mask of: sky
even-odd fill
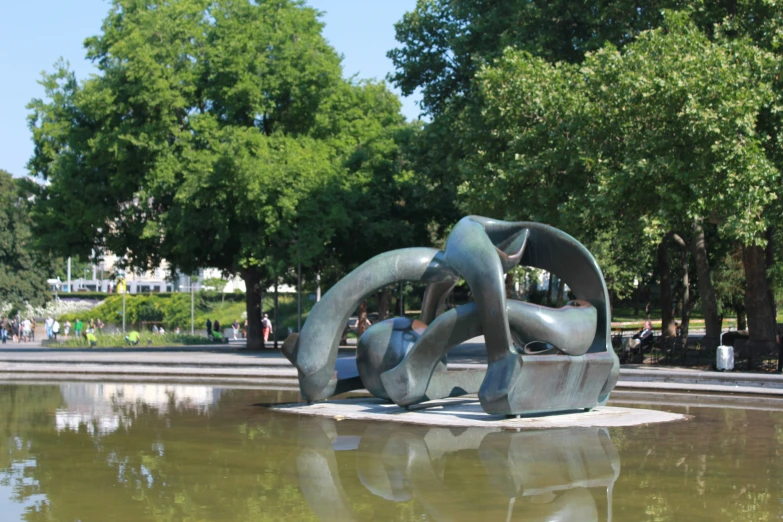
[[[43,71],[51,72],[59,58],[67,60],[79,79],[83,79],[96,72],[91,63],[84,59],[83,39],[99,33],[102,21],[110,8],[108,0],[0,0],[0,111],[0,168],[16,176],[27,175],[26,164],[33,152],[31,134],[27,126],[27,105],[31,99],[43,97],[44,93],[38,82]],[[397,46],[393,25],[408,11],[414,8],[416,0],[307,0],[308,4],[323,12],[324,36],[343,57],[344,76],[382,80],[393,70],[392,62],[385,56],[387,51]],[[403,112],[408,119],[418,118],[417,95],[402,99]]]

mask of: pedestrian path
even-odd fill
[[[63,379],[111,380],[146,379],[220,383],[229,384],[250,383],[259,384],[266,383],[285,384],[295,389],[297,374],[295,368],[277,351],[269,349],[257,353],[223,346],[216,346],[137,349],[54,349],[30,347],[0,347],[0,381]],[[783,375],[734,372],[703,371],[685,368],[640,366],[622,367],[617,389],[750,394],[759,395],[783,396]],[[449,353],[449,368],[455,370],[475,370],[485,368],[483,354],[478,353],[475,346],[461,346]],[[355,348],[340,349],[339,357],[355,356]]]

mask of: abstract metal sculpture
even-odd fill
[[[374,395],[405,406],[428,400],[477,392],[484,411],[492,414],[521,415],[587,409],[605,403],[619,376],[619,361],[611,346],[609,302],[605,282],[596,261],[582,244],[558,229],[534,222],[507,222],[469,215],[458,222],[448,237],[444,251],[428,248],[409,248],[384,253],[369,260],[336,284],[313,308],[300,334],[288,337],[282,351],[298,370],[301,395],[310,402],[355,389],[365,388]],[[393,318],[371,326],[359,340],[356,359],[337,358],[338,346],[346,321],[364,297],[385,286],[403,281],[427,282],[420,320]],[[549,271],[558,276],[571,290],[577,299],[558,309],[506,299],[504,274],[519,264]],[[447,371],[446,352],[467,340],[483,334],[487,351],[487,371]],[[444,302],[460,277],[464,278],[475,301],[446,311]]]

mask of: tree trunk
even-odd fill
[[[681,310],[681,323],[680,334],[683,340],[687,340],[689,329],[689,324],[691,307],[688,258],[687,260],[688,253],[686,249],[681,254],[681,268],[683,271],[682,280],[683,288]]]
[[[713,348],[718,345],[720,334],[720,323],[717,308],[717,301],[712,281],[706,246],[705,235],[702,227],[699,221],[693,221],[693,236],[690,245],[691,251],[696,265],[698,282],[703,314],[705,319],[705,328],[706,332],[703,343],[706,348]]]
[[[273,328],[274,344],[274,348],[278,350],[278,331],[279,327],[278,316],[279,298],[278,291],[278,280],[275,276],[274,289],[274,301],[273,322],[274,330]]]
[[[562,306],[563,303],[564,291],[565,284],[563,280],[559,280],[558,283],[558,288],[557,295],[556,306]]]
[[[764,249],[757,246],[744,246],[742,252],[746,283],[744,304],[746,310],[750,341],[764,345],[775,342],[776,319],[773,313],[773,306],[769,298],[770,294],[766,272],[766,258]]]
[[[548,285],[547,292],[547,305],[551,307],[554,301],[553,290],[557,280],[556,276],[550,272],[549,275]]]
[[[738,306],[735,309],[737,321],[737,331],[743,331],[747,329],[746,318],[744,307]]]
[[[676,331],[674,313],[674,300],[672,286],[672,281],[668,250],[668,244],[669,236],[668,234],[663,237],[658,246],[657,256],[658,268],[660,279],[660,301],[662,320],[661,337],[665,338],[676,336]]]
[[[765,251],[765,261],[767,270],[771,269],[774,264],[774,231],[773,227],[768,227],[766,234],[767,243]],[[777,313],[777,305],[774,293],[774,280],[771,274],[767,271],[767,276],[768,298],[772,308],[772,315],[776,323]]]
[[[246,286],[246,308],[248,325],[247,338],[247,350],[259,350],[264,347],[262,334],[261,319],[261,308],[262,304],[261,295],[261,272],[256,268],[249,268],[242,271],[242,277]]]
[[[511,272],[505,274],[504,284],[505,282],[505,288],[506,298],[509,299],[514,298],[513,292],[514,288],[514,279]]]
[[[392,293],[392,286],[386,286],[381,290],[379,300],[378,310],[378,314],[379,321],[385,320],[389,315],[389,308],[391,303]]]
[[[682,285],[683,287],[681,305],[681,314],[680,337],[685,341],[687,341],[689,330],[689,324],[691,308],[689,275],[688,250],[686,243],[678,234],[673,233],[671,237],[681,249],[680,266],[682,273]]]
[[[639,311],[639,303],[641,299],[641,289],[637,286],[634,290],[632,294],[633,301],[634,311],[633,313],[634,317],[638,317]]]

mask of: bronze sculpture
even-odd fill
[[[283,345],[283,352],[298,370],[301,394],[309,402],[354,389],[365,388],[374,395],[405,406],[432,399],[478,392],[483,410],[490,414],[523,415],[589,409],[605,403],[619,375],[619,361],[611,346],[609,302],[605,282],[596,261],[583,245],[562,231],[546,225],[529,222],[507,222],[469,215],[458,222],[448,237],[444,251],[428,248],[413,248],[391,251],[372,258],[336,284],[312,310],[300,334],[293,334]],[[355,359],[337,359],[337,348],[348,317],[366,295],[390,284],[408,280],[428,283],[419,321],[396,317],[371,326],[360,339]],[[519,264],[546,270],[559,276],[577,298],[559,310],[506,299],[504,274]],[[486,371],[447,371],[446,352],[465,341],[484,334],[488,363]],[[445,299],[460,277],[465,278],[475,302],[445,311]]]

